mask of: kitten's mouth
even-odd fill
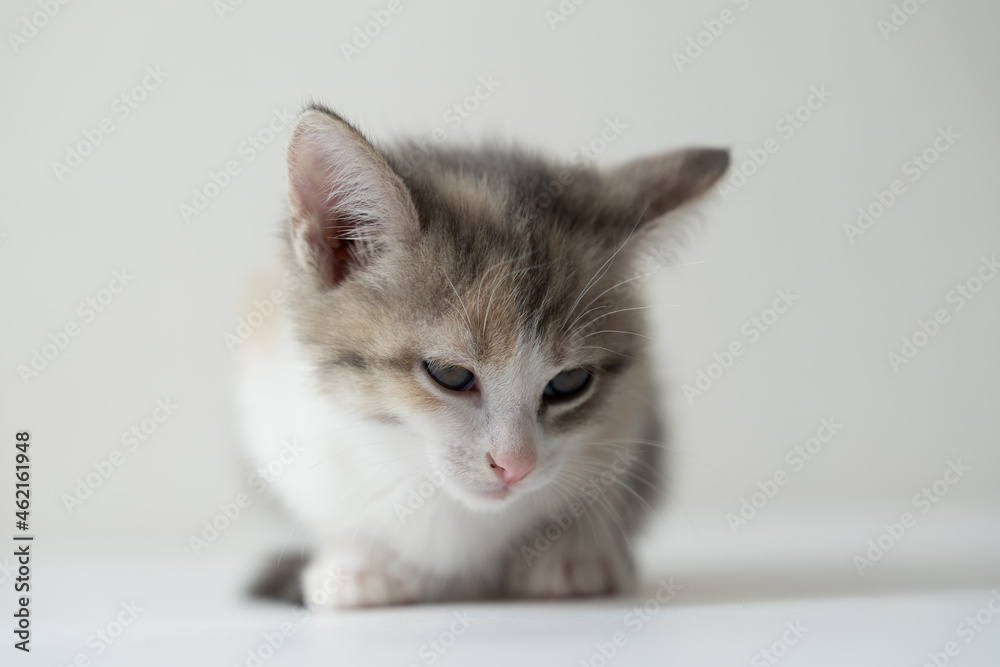
[[[484,484],[484,485],[453,487],[456,498],[460,499],[464,504],[471,508],[489,511],[498,511],[505,507],[517,493],[517,489],[510,488],[505,485],[494,485]]]
[[[465,493],[471,495],[477,500],[485,501],[485,505],[496,507],[501,507],[504,501],[532,492],[544,484],[547,476],[536,471],[529,479],[520,478],[506,483],[498,480],[495,484],[485,483],[474,486],[468,486],[464,488]]]
[[[502,486],[476,490],[477,495],[481,496],[481,497],[493,500],[502,500],[507,498],[513,490],[506,485]]]

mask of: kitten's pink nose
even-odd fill
[[[507,456],[499,454],[495,456],[489,453],[487,455],[487,461],[498,475],[503,483],[509,486],[523,479],[532,471],[536,463],[536,457],[534,452],[521,452]]]

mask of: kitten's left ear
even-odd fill
[[[291,212],[291,239],[297,263],[322,288],[335,287],[387,243],[412,241],[418,231],[417,214],[406,186],[371,143],[343,118],[323,108],[315,107],[304,112],[295,124],[288,150],[289,200]]]
[[[725,173],[729,165],[730,159],[728,150],[718,149],[693,148],[675,151],[630,162],[606,174],[605,179],[610,197],[615,206],[625,208],[631,212],[630,222],[640,225],[657,218],[697,198],[709,190]]]

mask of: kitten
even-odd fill
[[[407,144],[390,149],[375,146],[343,118],[318,105],[299,116],[288,151],[290,217],[287,226],[287,264],[294,279],[287,310],[248,341],[241,395],[248,449],[258,466],[279,459],[284,440],[292,436],[305,452],[270,484],[290,512],[317,540],[317,553],[301,572],[301,595],[312,608],[365,606],[492,596],[539,597],[610,594],[628,589],[634,575],[629,539],[656,495],[660,423],[649,364],[644,361],[643,307],[635,287],[636,260],[657,219],[706,192],[728,168],[728,151],[695,149],[660,154],[603,173],[585,165],[572,170],[510,148],[465,149]]]

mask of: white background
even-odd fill
[[[221,17],[211,3],[69,3],[16,52],[9,39],[40,6],[21,0],[3,4],[1,50],[0,280],[3,286],[0,434],[30,428],[34,440],[32,530],[47,541],[102,550],[124,541],[138,546],[118,561],[139,566],[144,548],[178,553],[163,571],[199,570],[212,560],[193,556],[186,539],[246,485],[232,408],[234,358],[222,340],[248,312],[252,281],[275,266],[277,230],[285,209],[284,129],[250,162],[238,146],[267,126],[276,109],[294,113],[312,99],[338,109],[377,139],[426,135],[441,126],[450,143],[509,138],[564,159],[599,134],[608,117],[628,126],[597,160],[600,167],[683,145],[729,146],[737,168],[770,137],[781,147],[737,191],[712,197],[695,218],[677,222],[684,266],[661,272],[649,283],[656,314],[657,364],[672,434],[669,507],[659,512],[648,548],[647,569],[702,583],[702,601],[740,602],[780,595],[918,591],[1000,584],[1000,452],[996,412],[1000,397],[1000,279],[989,282],[959,311],[946,297],[1000,249],[996,179],[1000,7],[984,0],[930,1],[887,39],[877,25],[894,11],[891,2],[588,2],[553,27],[546,15],[557,2],[402,2],[403,10],[349,63],[340,46],[388,3],[271,3],[249,0]],[[800,299],[703,394],[688,401],[682,390],[741,334],[742,324],[770,305],[777,289],[789,289]],[[260,499],[217,545],[248,560],[299,538]],[[943,605],[922,601],[942,614],[927,633],[915,629],[909,644],[887,634],[872,641],[900,664],[917,664],[984,594],[943,614]],[[851,558],[908,510],[918,522],[864,578]],[[789,473],[789,482],[735,535],[725,518],[779,469]],[[126,451],[119,438],[167,396],[181,407],[136,452]],[[910,362],[894,370],[886,357],[942,307],[951,319]],[[189,223],[178,210],[230,160],[240,161],[241,173]],[[82,505],[68,512],[63,497],[117,448],[125,461]],[[784,460],[787,451],[814,435],[824,416],[846,426],[799,472]],[[882,217],[852,244],[844,230],[896,178],[907,187]],[[39,374],[24,382],[17,370],[71,320],[83,329]],[[52,166],[106,117],[115,129],[61,181]],[[76,308],[124,268],[135,280],[88,324]],[[680,72],[673,56],[727,8],[736,19]],[[85,604],[99,588],[68,588],[48,595],[82,600],[65,617],[66,627],[111,615],[116,605]],[[932,145],[940,127],[960,136],[915,183],[902,170],[905,162]],[[947,470],[951,460],[971,469],[924,515],[911,500]],[[141,82],[148,66],[167,76],[125,120],[111,106]],[[473,92],[483,76],[501,84],[457,129],[443,115]],[[775,124],[805,102],[815,86],[833,95],[789,138]],[[746,646],[764,645],[795,614],[782,612]],[[67,577],[72,546],[60,555],[48,548],[52,577]],[[52,658],[68,662],[83,642],[68,640]],[[162,591],[161,575],[139,576],[137,586]],[[563,653],[570,665],[588,655],[582,651]]]

